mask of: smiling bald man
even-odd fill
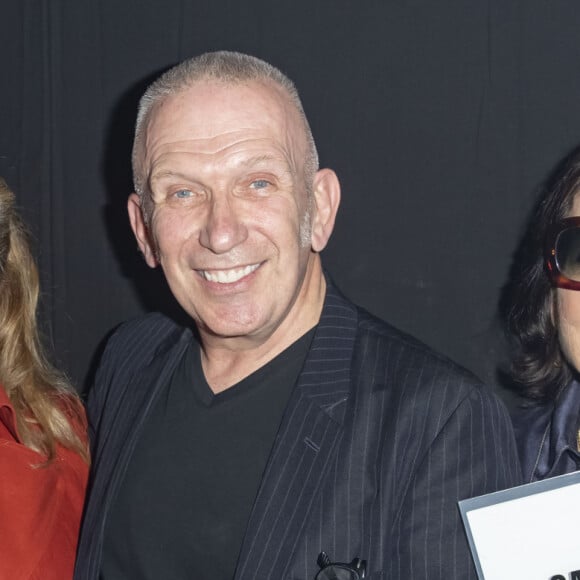
[[[294,84],[277,69],[249,55],[219,51],[190,59],[169,70],[148,88],[139,105],[133,153],[135,192],[128,199],[129,220],[148,266],[161,267],[173,294],[192,322],[185,328],[157,312],[123,324],[113,335],[104,355],[88,406],[93,447],[92,476],[77,560],[76,579],[313,580],[317,578],[465,580],[476,577],[456,501],[521,483],[511,425],[502,404],[470,374],[342,297],[323,270],[320,254],[331,236],[340,200],[340,184],[332,169],[320,169],[314,140]]]

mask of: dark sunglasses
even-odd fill
[[[580,290],[580,217],[572,217],[561,220],[548,232],[546,251],[546,264],[552,282],[556,287],[574,290]]]

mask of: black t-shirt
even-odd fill
[[[249,515],[261,481],[263,472],[287,403],[301,369],[313,335],[312,330],[267,364],[237,384],[217,395],[212,392],[203,375],[198,344],[193,342],[186,351],[171,380],[153,408],[134,451],[121,487],[110,509],[105,530],[101,580],[158,580],[168,578],[172,580],[232,580]]]

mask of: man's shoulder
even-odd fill
[[[113,330],[107,342],[104,359],[111,358],[142,361],[150,358],[163,347],[170,347],[176,343],[186,329],[164,314],[157,312],[153,312],[130,319],[122,323]]]
[[[157,313],[151,313],[134,318],[122,323],[111,332],[100,360],[93,385],[89,392],[89,414],[97,415],[95,409],[100,409],[108,392],[112,390],[117,393],[122,393],[134,376],[143,371],[156,361],[163,366],[163,361],[168,359],[172,350],[177,347],[184,334],[191,335],[190,331],[163,314]],[[148,384],[143,383],[141,387],[146,388]]]
[[[355,328],[350,372],[353,400],[353,412],[358,413],[362,409],[359,425],[376,425],[381,431],[380,437],[404,439],[418,454],[430,448],[446,426],[459,430],[466,426],[467,430],[475,416],[479,422],[501,427],[511,437],[511,426],[506,409],[499,397],[471,372],[412,336],[345,299],[341,304]]]
[[[481,387],[481,381],[472,373],[451,359],[422,342],[422,341],[373,314],[343,295],[339,289],[330,281],[328,285],[327,306],[332,306],[335,312],[340,309],[342,319],[347,321],[346,325],[355,325],[355,357],[364,357],[364,364],[369,364],[371,355],[375,357],[377,363],[389,377],[414,376],[421,375],[420,382],[431,382],[439,378],[446,380],[450,377],[455,378],[455,383]]]
[[[452,375],[472,385],[480,384],[480,380],[472,373],[445,355],[435,350],[417,338],[367,311],[363,307],[357,306],[358,322],[358,339],[366,344],[374,343],[383,355],[384,364],[389,364],[400,373],[418,372],[425,374],[425,370],[429,371],[428,377],[432,377],[435,372],[447,376]]]
[[[150,329],[164,332],[173,330],[181,326],[171,318],[160,312],[150,312],[129,319],[119,324],[114,330],[113,336],[122,335],[139,334]]]

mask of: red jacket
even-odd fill
[[[15,412],[4,390],[0,386],[0,580],[67,580],[72,578],[77,542],[88,472],[88,466],[78,454],[59,446],[55,460],[48,467],[34,467],[44,461],[43,456],[23,445],[16,429]]]

